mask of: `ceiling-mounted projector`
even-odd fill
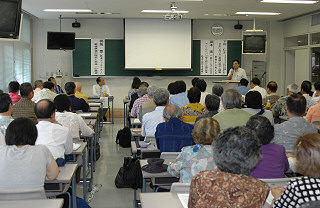
[[[175,2],[172,2],[170,6],[171,12],[166,14],[162,17],[164,17],[164,20],[172,21],[177,20],[181,20],[183,19],[183,15],[178,12],[180,11],[177,11],[177,7],[175,6]]]

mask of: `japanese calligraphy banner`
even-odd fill
[[[105,40],[103,39],[91,39],[91,75],[105,75]]]
[[[200,65],[200,75],[227,75],[227,40],[201,40],[201,44]]]

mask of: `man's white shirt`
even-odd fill
[[[244,69],[240,68],[236,69],[238,70],[231,69],[229,70],[228,77],[230,76],[232,71],[234,71],[233,75],[231,80],[236,80],[240,81],[242,78],[247,79],[246,72]]]
[[[87,126],[85,122],[81,116],[75,113],[64,111],[66,112],[60,113],[62,112],[56,112],[55,114],[55,118],[59,123],[68,128],[72,138],[79,138],[79,131],[81,131],[82,135],[85,136],[90,136],[94,134],[94,132],[91,128]]]
[[[70,154],[73,150],[73,142],[72,137],[69,132],[68,128],[62,126],[58,124],[52,123],[48,121],[39,121],[37,125],[36,125],[38,132],[38,137],[35,144],[37,145],[42,144],[40,145],[45,145],[50,151],[55,159],[60,158],[64,158],[65,153],[66,154]]]
[[[104,85],[100,87],[97,83],[96,85],[93,86],[93,97],[103,97],[103,92],[104,92],[109,95],[110,95],[110,91],[107,85]]]
[[[258,91],[261,95],[263,100],[264,99],[265,99],[267,95],[267,93],[265,89],[259,86],[255,86],[255,87],[249,90],[250,91]]]

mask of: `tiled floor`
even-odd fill
[[[131,154],[130,148],[122,148],[114,142],[118,131],[118,130],[123,128],[123,119],[115,119],[115,124],[105,124],[101,133],[100,143],[101,149],[101,155],[100,159],[96,162],[96,170],[94,174],[94,184],[101,184],[102,186],[99,191],[95,194],[93,199],[89,205],[93,208],[129,208],[133,207],[133,189],[119,189],[115,187],[114,181],[116,176],[119,169],[123,163],[123,158]],[[79,185],[78,189],[78,190],[81,188]]]

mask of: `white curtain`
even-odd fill
[[[8,86],[9,82],[15,80],[19,82],[20,84],[24,82],[31,82],[31,19],[26,15],[24,15],[23,18],[22,28],[20,41],[0,41],[0,88],[6,92],[8,92]]]

